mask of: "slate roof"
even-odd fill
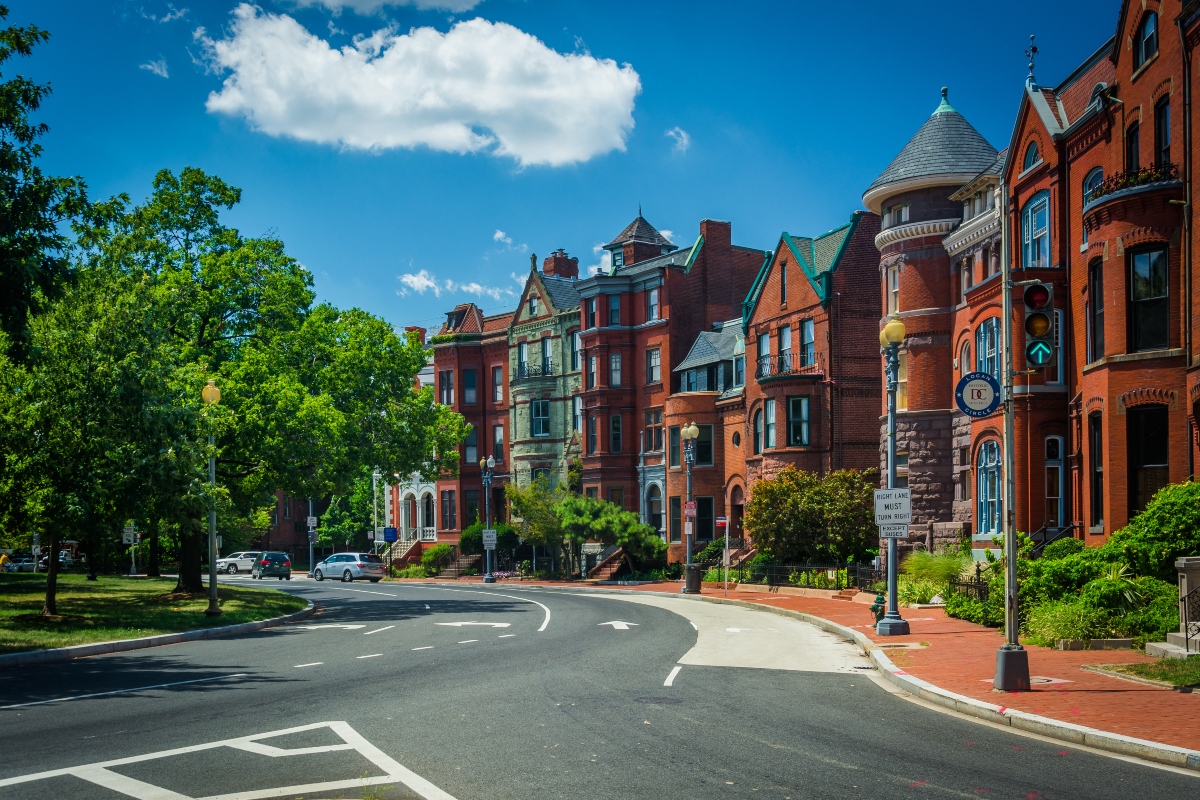
[[[580,306],[580,297],[575,280],[553,276],[542,275],[541,279],[549,296],[550,301],[558,313]]]
[[[742,336],[740,319],[723,323],[721,330],[701,332],[685,359],[672,371],[679,372],[696,367],[733,360],[738,341]]]
[[[867,190],[867,194],[880,187],[918,178],[944,174],[976,174],[990,165],[998,151],[960,114],[948,103],[947,90],[943,89],[942,102],[931,116]]]
[[[653,258],[615,268],[611,274],[629,276],[635,275],[658,268],[670,266],[685,266],[693,248],[678,250]]]
[[[640,209],[638,216],[618,234],[616,238],[608,244],[605,248],[621,245],[630,241],[648,242],[672,249],[677,247],[660,234],[641,214]]]
[[[831,271],[838,254],[851,231],[851,225],[847,224],[814,238],[789,236],[796,250],[803,256],[805,264],[814,275]]]

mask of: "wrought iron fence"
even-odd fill
[[[989,586],[987,582],[981,579],[973,580],[951,580],[949,583],[950,590],[957,593],[974,599],[982,603],[987,603],[989,596]]]
[[[1050,528],[1044,526],[1029,536],[1035,543],[1031,551],[1031,556],[1035,558],[1039,557],[1048,545],[1058,540],[1072,536],[1074,531],[1082,526],[1076,524],[1060,528]]]
[[[519,379],[554,376],[554,367],[552,362],[547,361],[540,363],[522,363],[518,364],[517,377]]]
[[[1085,205],[1123,189],[1148,184],[1179,180],[1179,170],[1177,165],[1172,163],[1162,163],[1117,173],[1106,178],[1090,192],[1085,200]]]
[[[756,361],[755,377],[759,379],[782,375],[821,372],[819,360],[811,350],[802,348],[797,354],[789,350],[779,354],[762,356]]]
[[[878,577],[872,564],[813,563],[796,565],[764,564],[754,564],[737,570],[740,582],[764,584],[771,586],[795,586],[799,587],[840,590],[851,588],[868,588]]]

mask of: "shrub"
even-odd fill
[[[448,555],[452,552],[452,545],[445,543],[440,543],[422,552],[421,558],[422,566],[427,569],[434,569],[439,561]]]
[[[431,571],[422,565],[416,564],[403,568],[393,567],[391,573],[393,578],[400,578],[419,579],[428,577],[432,577]]]
[[[901,578],[898,584],[897,590],[899,602],[903,604],[928,604],[933,597],[944,589],[945,584],[923,579],[911,579]]]
[[[1143,599],[1128,567],[1123,564],[1112,564],[1097,577],[1084,586],[1080,595],[1083,602],[1090,607],[1104,610],[1113,614],[1124,615],[1140,607]]]
[[[902,571],[912,579],[942,585],[959,576],[971,561],[965,554],[955,553],[945,553],[935,554],[925,551],[913,551],[902,565]]]
[[[1141,596],[1141,604],[1139,608],[1113,620],[1113,626],[1119,636],[1132,638],[1136,647],[1140,648],[1150,641],[1164,641],[1167,634],[1179,630],[1178,590],[1177,585],[1149,577],[1142,577],[1133,580],[1136,592]]]
[[[1085,549],[1086,545],[1082,540],[1073,538],[1063,538],[1055,541],[1048,545],[1043,549],[1041,558],[1044,560],[1054,560],[1063,558],[1077,553]]]
[[[459,542],[459,551],[464,555],[480,555],[484,552],[482,531],[486,528],[482,522],[478,521],[462,531]],[[497,550],[510,551],[515,549],[521,544],[514,528],[504,523],[494,524],[494,529],[497,533]]]
[[[1108,638],[1112,632],[1108,619],[1108,615],[1078,599],[1041,604],[1031,609],[1026,627],[1026,634],[1032,643],[1044,646],[1053,646],[1056,639],[1079,639]]]
[[[723,560],[724,548],[724,539],[714,539],[703,549],[693,555],[694,561],[704,562],[719,561]]]
[[[952,591],[946,598],[946,605],[945,609],[948,616],[982,625],[995,626],[1002,624],[1003,618],[1001,613],[1000,618],[994,619],[990,616],[989,608],[983,603],[972,597]]]
[[[1126,527],[1115,532],[1101,550],[1109,551],[1108,561],[1122,560],[1129,565],[1135,575],[1155,577],[1168,582],[1176,579],[1174,563],[1178,557],[1200,554],[1200,483],[1189,482],[1166,486],[1156,494],[1145,510],[1135,516]]]

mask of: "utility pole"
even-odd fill
[[[1005,644],[998,650],[994,683],[994,689],[1008,692],[1030,690],[1028,654],[1018,642],[1017,573],[1017,543],[1015,525],[1014,477],[1015,469],[1014,422],[1014,374],[1012,309],[1011,243],[1010,239],[1008,186],[1002,182],[999,188],[1001,208],[1002,272],[1002,339],[1004,348],[1003,393],[1003,416],[1004,452],[1003,466],[1004,486],[1004,537],[1006,578],[1005,583]]]

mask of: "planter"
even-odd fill
[[[1054,640],[1056,648],[1060,650],[1112,650],[1133,649],[1133,639],[1097,639],[1091,640],[1069,639]]]

